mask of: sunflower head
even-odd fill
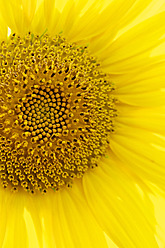
[[[163,8],[164,0],[16,0],[0,0],[0,166],[0,247],[5,248],[53,247],[60,248],[108,248],[105,233],[121,248],[158,248],[156,229],[156,220],[151,195],[161,188],[161,194],[165,193],[165,156],[164,141],[165,125],[165,65],[164,52],[165,12]]]
[[[115,115],[115,99],[112,94],[114,87],[107,75],[101,72],[99,68],[99,64],[95,58],[88,53],[86,46],[79,46],[75,43],[69,43],[64,38],[59,35],[52,37],[47,34],[41,36],[35,35],[29,32],[23,39],[15,33],[11,34],[7,42],[2,42],[0,48],[1,67],[0,70],[0,94],[1,98],[0,115],[0,170],[1,184],[5,188],[9,185],[13,191],[17,191],[20,187],[33,193],[37,189],[44,193],[50,188],[57,190],[64,185],[70,186],[73,178],[81,178],[88,168],[94,168],[97,164],[99,158],[105,154],[108,142],[108,136],[113,130],[113,118]]]

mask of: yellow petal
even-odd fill
[[[71,29],[76,17],[75,16],[76,10],[75,12],[76,5],[74,0],[71,0],[67,2],[61,14],[61,17],[58,24],[57,25],[57,32],[59,29],[59,33],[61,30],[65,36],[66,35],[67,38],[67,35],[70,29]]]
[[[87,0],[83,1],[78,1],[76,2],[72,0],[65,1],[45,0],[44,1],[44,9],[45,13],[46,25],[48,29],[48,32],[52,34],[52,35],[57,34],[61,32],[68,38],[69,38],[68,34],[72,28],[72,27],[74,23],[79,17],[79,15],[83,8],[86,4],[88,2]]]
[[[58,22],[61,17],[60,11],[55,7],[55,2],[57,1],[53,0],[45,0],[44,3],[44,10],[45,20],[46,24],[45,24],[48,30],[48,32],[54,35],[56,32],[56,27]]]
[[[21,22],[20,21],[20,26],[22,25],[21,14],[21,10],[20,1],[15,2],[15,4],[13,1],[13,10],[12,8],[12,4],[10,0],[8,1],[4,1],[0,0],[1,10],[1,15],[2,15],[7,26],[8,26],[14,31],[12,32],[17,32],[18,30],[17,31],[17,26],[15,20],[15,12],[17,9],[17,18],[19,18]]]
[[[142,1],[144,0],[139,0],[137,1],[132,1],[134,2],[129,1],[125,1],[121,2],[117,1],[114,1],[115,6],[118,9],[115,9],[115,16],[113,16],[109,15],[109,10],[108,8],[108,15],[109,19],[107,23],[109,23],[109,24],[104,33],[98,37],[94,38],[90,40],[90,46],[89,44],[90,51],[99,57],[100,53],[106,49],[112,42],[113,40],[120,30],[130,23],[143,11],[145,10],[152,1],[153,0]],[[109,3],[109,8],[115,7],[110,5]]]
[[[1,226],[0,244],[3,245],[0,247],[7,248],[16,248],[14,247],[21,248],[23,247],[28,248],[28,243],[27,232],[24,217],[24,199],[23,195],[18,193],[14,194],[8,191],[4,191],[3,189],[0,189],[0,217],[2,225]]]
[[[141,63],[145,58],[149,56],[153,48],[160,44],[164,40],[159,38],[164,34],[165,24],[163,20],[165,19],[165,12],[164,12],[152,17],[141,23],[137,25],[122,35],[117,39],[104,51],[100,54],[100,58],[102,62],[102,66],[104,69],[106,71],[113,74],[116,73],[121,73],[130,71],[134,70],[138,70]]]
[[[35,12],[36,6],[36,1],[38,0],[20,0],[14,1],[10,0],[8,1],[0,1],[1,7],[1,13],[7,26],[9,26],[12,31],[15,32],[19,33],[20,35],[24,35],[29,31],[31,22]]]
[[[140,10],[142,10],[141,13],[139,11],[139,15],[136,16],[136,18],[134,18],[132,22],[129,22],[127,26],[124,27],[119,31],[118,36],[125,32],[129,29],[147,19],[159,13],[164,11],[165,10],[164,5],[164,0],[153,0],[149,2],[145,1],[142,1],[144,2],[138,0],[134,5],[135,8],[133,8],[129,11],[128,15],[128,19],[135,11],[135,14],[137,10],[135,10],[142,7],[144,8]],[[127,19],[126,17],[125,19]]]
[[[38,197],[40,200],[41,195],[35,194],[37,195],[32,196],[28,194],[25,194],[24,199],[24,206],[25,210],[24,213],[27,229],[31,228],[31,230],[28,230],[28,238],[33,228],[34,230],[33,234],[35,241],[35,243],[38,243],[40,248],[42,247],[43,243],[43,233],[42,224],[42,220],[39,215],[39,211],[36,207],[37,204],[35,203],[38,201]],[[30,239],[29,244],[33,242],[33,239],[32,241],[30,236]],[[51,234],[50,236],[50,241],[51,239]],[[30,221],[30,225],[29,227],[29,223]]]
[[[164,105],[165,101],[165,93],[163,89],[164,88],[165,74],[164,75],[165,62],[163,59],[161,62],[161,56],[160,58],[160,62],[159,60],[153,64],[148,65],[142,68],[139,68],[139,71],[128,74],[121,75],[115,77],[115,76],[111,77],[112,82],[114,80],[117,87],[117,89],[115,93],[116,94],[118,99],[123,102],[127,104],[138,106],[151,107],[155,107],[160,105]]]
[[[117,106],[118,111],[118,115],[116,118],[116,122],[118,122],[128,126],[137,128],[144,129],[148,131],[155,132],[155,133],[164,134],[165,130],[164,126],[165,120],[165,106],[152,108],[135,107],[127,105],[122,104]]]
[[[146,182],[155,184],[155,185],[165,191],[165,168],[164,163],[165,159],[164,140],[161,136],[151,132],[145,130],[127,126],[122,124],[116,123],[116,133],[110,137],[110,146],[112,150],[115,154],[121,161],[125,163],[129,170],[133,172]]]
[[[155,194],[157,195],[151,197],[152,200],[154,205],[155,210],[155,214],[157,221],[157,238],[159,246],[159,248],[164,248],[165,244],[165,211],[164,213],[165,205],[165,199],[164,197],[160,197],[160,195],[159,194]]]
[[[117,94],[116,93],[118,100],[124,103],[129,104],[135,106],[154,107],[162,105],[164,105],[165,101],[165,93],[164,89],[159,89],[159,90],[144,92],[137,93],[133,94],[130,94],[131,91],[126,91],[125,94],[118,94],[118,91]]]
[[[109,158],[100,162],[100,166],[95,170],[85,174],[83,178],[83,184],[86,197],[92,212],[100,225],[114,242],[121,248],[125,247],[134,248],[140,247],[151,248],[158,247],[154,237],[155,231],[155,223],[153,208],[149,198],[142,188],[135,184],[134,178],[124,172],[123,169],[125,165],[120,162],[113,154],[109,154]]]
[[[24,16],[24,17],[26,20],[28,25],[30,26],[30,24],[34,16],[36,9],[37,4],[37,0],[22,0],[22,5]]]
[[[108,248],[103,232],[97,223],[89,209],[83,194],[81,183],[77,180],[71,189],[64,189],[59,192],[50,192],[43,196],[35,197],[34,200],[34,205],[36,208],[36,210],[28,208],[29,214],[33,211],[38,215],[42,221],[44,240],[47,247],[52,248],[56,247],[59,248],[63,247],[64,248],[91,247],[95,247],[97,248],[104,247]],[[34,224],[35,226],[35,219]]]
[[[1,15],[0,16],[0,40],[3,41],[1,40],[6,40],[7,39],[7,35],[8,29],[7,25],[3,19]]]
[[[40,243],[40,245],[39,245],[39,241],[38,241],[35,228],[34,223],[29,212],[28,212],[25,207],[24,213],[24,217],[27,230],[28,237],[29,247],[30,248],[30,247],[41,248],[42,246],[42,244],[43,242]],[[43,241],[43,237],[41,232],[40,239],[42,241]]]
[[[3,191],[0,190],[0,216],[1,224],[0,239],[0,247],[3,247],[4,240],[7,226],[7,217],[6,204],[9,202],[7,198],[4,197],[4,195]]]
[[[73,0],[63,1],[62,2],[62,6],[58,6],[58,0],[57,2],[55,1],[45,0],[45,11],[46,23],[48,30],[48,32],[52,34],[53,35],[57,34],[61,32],[65,35],[67,35],[67,30],[71,28],[74,21],[75,15],[75,3]],[[52,5],[48,3],[51,2],[52,4]]]
[[[44,8],[44,1],[39,1],[38,5],[36,9],[36,11],[31,24],[31,30],[34,34],[35,33],[39,35],[41,35],[47,30],[46,27],[45,19]]]
[[[143,68],[139,68],[139,71],[135,73],[132,72],[130,77],[128,81],[128,77],[130,76],[126,75],[115,81],[117,85],[119,94],[120,93],[127,92],[133,93],[144,92],[148,90],[153,90],[161,88],[165,87],[164,86],[165,75],[164,72],[165,64],[165,60],[161,61],[157,60],[157,63],[148,65],[148,64],[144,67]]]
[[[119,0],[117,1],[110,1],[109,5],[105,8],[104,9],[104,5],[102,1],[94,1],[92,5],[87,8],[85,12],[78,18],[74,24],[73,28],[71,29],[70,30],[68,35],[70,39],[75,41],[76,40],[88,39],[100,34],[104,32],[113,23],[120,21],[125,13],[131,8],[135,1],[131,0],[126,2],[123,0]]]
[[[133,23],[137,22],[137,17],[138,19],[139,15],[141,16],[140,23],[143,19],[142,18],[143,13],[145,12],[145,18],[148,18],[157,13],[156,10],[156,6],[158,6],[160,4],[161,7],[161,0],[157,0],[156,5],[155,3],[155,8],[153,9],[151,14],[148,13],[151,5],[153,5],[153,0],[148,0],[146,1],[140,0],[136,1],[135,1],[133,6],[129,10],[123,18],[121,22],[119,23],[119,27],[120,29],[127,25],[133,21]]]
[[[144,88],[142,89],[147,90],[150,84],[150,89],[157,89],[162,87],[163,88],[164,87],[163,83],[164,79],[164,72],[165,60],[164,55],[154,56],[153,58],[149,57],[144,58],[144,61],[142,61],[141,66],[137,65],[137,68],[131,69],[133,70],[128,73],[118,74],[114,74],[110,75],[111,80],[114,81],[119,91],[122,90],[122,87],[135,85],[137,87],[133,87],[134,91],[137,91],[139,86]],[[157,84],[155,84],[155,79],[157,82]]]

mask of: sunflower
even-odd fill
[[[163,53],[164,46],[165,16],[162,2],[157,0],[156,4],[151,0],[114,0],[110,1],[94,0],[14,0],[0,1],[0,105],[0,244],[2,248],[55,247],[60,248],[85,247],[98,248],[108,247],[107,238],[111,239],[119,248],[159,248],[156,233],[156,221],[153,203],[150,198],[158,192],[164,197],[165,185],[164,149],[165,97],[165,57]]]

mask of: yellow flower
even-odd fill
[[[164,46],[165,16],[163,9],[163,2],[159,1],[152,7],[152,0],[114,0],[110,1],[94,0],[57,0],[0,0],[0,35],[1,39],[0,52],[0,186],[0,247],[5,248],[51,247],[64,248],[80,247],[103,248],[108,246],[104,232],[120,248],[154,248],[159,247],[155,237],[156,233],[156,221],[152,202],[150,198],[159,189],[164,195],[165,187],[165,150],[164,146],[165,122],[165,57],[163,53]]]

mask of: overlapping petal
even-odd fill
[[[148,19],[132,28],[119,37],[107,48],[105,53],[103,50],[99,57],[102,62],[102,66],[104,70],[111,74],[119,74],[126,73],[138,70],[140,66],[144,66],[144,59],[149,57],[152,49],[161,44],[164,40],[160,38],[163,36],[165,27],[164,19],[165,17],[165,12],[156,15]]]
[[[17,247],[20,248],[24,247],[27,248],[29,247],[27,231],[25,223],[24,214],[24,210],[25,202],[24,195],[20,193],[18,194],[13,194],[9,191],[7,192],[3,190],[5,189],[0,189],[0,219],[1,217],[0,245],[1,247],[6,248],[10,247],[13,248]]]
[[[74,184],[72,189],[65,189],[61,191],[54,194],[54,192],[49,192],[49,194],[36,196],[31,199],[27,209],[32,214],[32,218],[34,217],[34,224],[37,232],[39,222],[42,227],[45,243],[49,248],[61,248],[61,247],[65,248],[89,247],[93,248],[94,247],[98,248],[103,247],[108,248],[102,229],[98,225],[92,214],[89,209],[86,201],[82,191],[81,182],[78,181]],[[38,215],[40,220],[40,223],[34,216]]]
[[[165,180],[164,182],[165,174],[165,168],[164,164],[165,158],[164,141],[163,137],[155,133],[143,129],[135,128],[137,127],[132,127],[118,123],[116,123],[116,131],[115,135],[111,135],[111,142],[110,146],[115,155],[131,170],[143,180],[156,185],[165,191]]]
[[[120,123],[123,124],[128,127],[133,127],[144,130],[149,131],[154,133],[158,133],[164,135],[165,133],[164,127],[165,119],[165,108],[164,106],[151,108],[151,107],[146,108],[142,107],[137,107],[128,105],[121,103],[123,104],[118,105],[118,115],[116,118],[116,123]]]
[[[131,247],[129,248],[152,247],[158,247],[154,237],[155,229],[155,224],[153,208],[149,198],[136,183],[132,176],[130,176],[124,163],[117,159],[111,151],[108,158],[101,162],[99,167],[95,170],[85,174],[83,181],[84,188],[86,197],[92,212],[100,225],[103,229],[119,247],[124,248]]]
[[[7,27],[8,27],[14,32],[16,32],[20,34],[20,35],[24,35],[29,31],[30,25],[35,13],[36,9],[36,4],[37,0],[25,0],[11,1],[13,0],[3,1],[2,0],[0,1],[1,9],[1,13],[3,17]]]
[[[61,33],[71,41],[88,44],[90,52],[98,57],[101,62],[103,70],[111,75],[111,80],[117,83],[116,94],[119,101],[117,106],[119,115],[116,119],[116,133],[111,135],[110,140],[111,153],[109,158],[102,161],[96,170],[87,172],[83,179],[83,187],[79,180],[75,181],[73,188],[56,193],[52,192],[44,196],[40,195],[24,197],[24,194],[12,195],[0,190],[0,216],[4,216],[1,223],[0,244],[4,248],[13,247],[28,247],[28,238],[24,216],[24,207],[26,208],[34,224],[40,247],[44,247],[44,243],[50,248],[107,247],[102,228],[120,247],[139,248],[157,248],[158,246],[154,237],[156,223],[154,216],[153,207],[148,195],[150,185],[154,184],[165,191],[165,179],[164,126],[165,117],[164,112],[165,95],[164,84],[164,56],[151,57],[152,50],[164,41],[163,35],[165,28],[165,12],[160,13],[144,21],[118,36],[119,31],[135,19],[140,13],[145,8],[152,2],[151,0],[109,1],[106,8],[101,0],[97,1],[49,0],[40,1],[32,0],[4,1],[0,0],[2,14],[0,31],[1,39],[7,38],[7,26],[11,28],[13,32],[23,35],[30,30],[41,35],[46,32],[53,35]],[[5,207],[10,205],[10,211]]]

